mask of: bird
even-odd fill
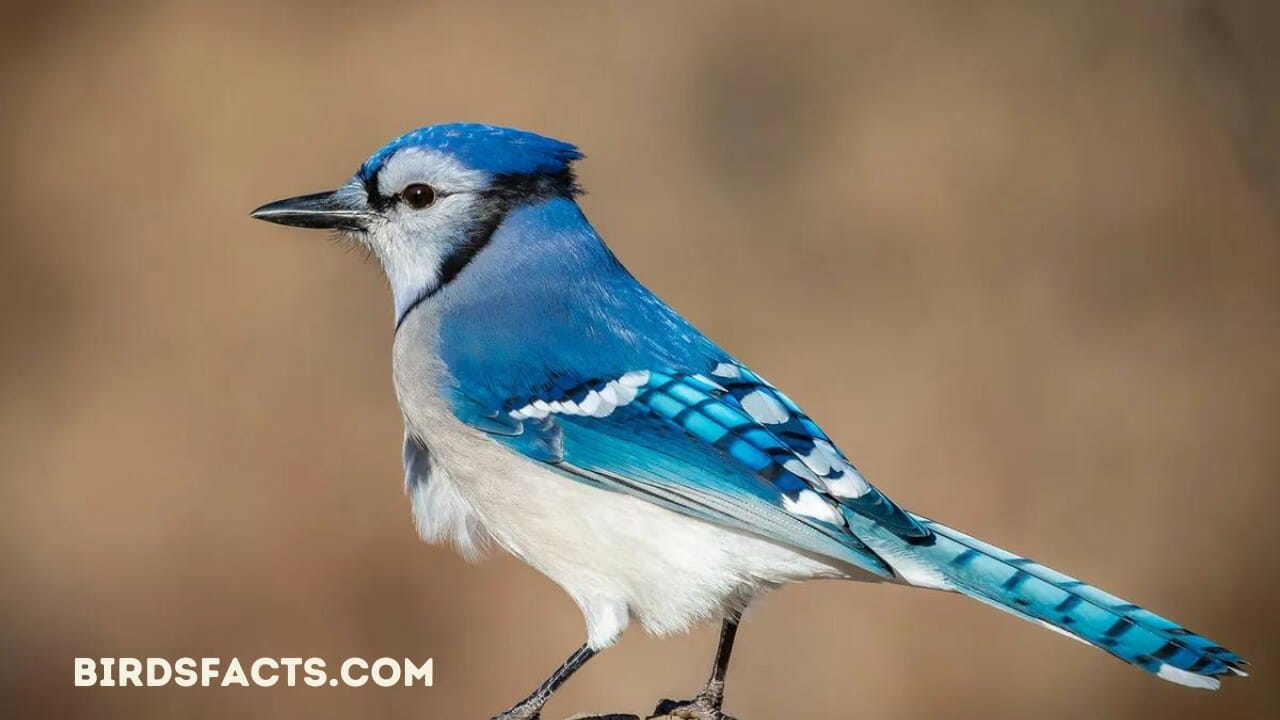
[[[251,217],[288,226],[329,230],[369,250],[385,272],[393,300],[392,378],[404,424],[403,467],[415,524],[424,541],[451,543],[467,558],[497,545],[556,582],[582,610],[586,639],[541,685],[494,720],[533,720],[562,683],[634,623],[660,637],[718,621],[722,631],[708,680],[693,699],[661,702],[655,712],[700,720],[722,720],[727,669],[742,613],[755,598],[783,585],[821,578],[898,584],[957,593],[1092,646],[1169,682],[1213,690],[1224,676],[1245,676],[1246,660],[1216,643],[1133,603],[900,506],[868,481],[829,435],[788,396],[703,334],[632,275],[594,229],[581,208],[575,165],[585,157],[574,145],[529,131],[476,123],[447,123],[415,129],[378,148],[338,189],[271,202],[252,211]]]

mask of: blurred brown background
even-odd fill
[[[400,423],[389,382],[391,307],[377,267],[315,235],[249,221],[247,211],[266,200],[335,186],[384,140],[424,123],[471,119],[525,127],[580,143],[587,213],[639,278],[808,407],[879,485],[906,505],[1078,575],[1206,633],[1254,661],[1255,677],[1214,694],[1183,690],[962,598],[899,588],[820,583],[786,589],[760,603],[741,637],[726,708],[748,720],[779,718],[1244,718],[1270,716],[1280,704],[1276,509],[1280,485],[1280,12],[1264,3],[954,3],[552,3],[69,3],[6,7],[0,20],[3,258],[0,268],[0,622],[0,713],[12,718],[484,718],[526,693],[582,639],[579,613],[557,587],[500,553],[475,566],[416,540],[399,470]],[[73,656],[435,657],[434,689],[73,689]],[[705,677],[716,633],[656,641],[635,631],[569,683],[546,713],[649,709],[659,697],[692,693]]]

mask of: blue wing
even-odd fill
[[[759,534],[816,553],[842,560],[883,577],[893,577],[893,570],[849,529],[844,512],[860,513],[908,540],[930,539],[931,533],[868,484],[822,431],[795,404],[741,365],[725,360],[702,372],[647,369],[629,371],[614,379],[582,379],[566,373],[536,384],[536,390],[491,408],[456,386],[452,399],[456,416],[514,450],[577,480],[628,493],[705,520]]]

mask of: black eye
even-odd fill
[[[406,186],[401,194],[406,204],[415,209],[422,209],[432,205],[436,198],[436,194],[433,188],[429,185],[421,183],[416,183]]]

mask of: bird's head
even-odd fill
[[[583,155],[570,144],[525,131],[478,124],[446,124],[427,127],[404,134],[382,147],[364,162],[352,178],[336,190],[290,198],[256,208],[252,217],[285,225],[341,231],[368,247],[381,261],[392,287],[399,315],[411,304],[445,286],[480,252],[507,214],[520,207],[558,197],[572,197],[579,192],[571,165]]]

